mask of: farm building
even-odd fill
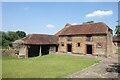
[[[106,24],[102,22],[97,22],[99,23],[89,23],[77,25],[66,24],[63,29],[62,29],[54,35],[35,34],[28,35],[28,36],[20,40],[14,42],[14,46],[16,44],[21,44],[22,46],[23,47],[19,48],[19,56],[20,54],[24,54],[27,56],[25,57],[42,56],[40,55],[48,54],[52,52],[57,52],[67,53],[80,54],[87,55],[85,54],[97,55],[106,56],[106,57],[112,54],[112,35],[112,29],[109,28]]]
[[[99,23],[89,23],[78,25],[76,25],[66,24],[64,28],[57,33],[55,35],[59,37],[59,41],[58,42],[59,44],[58,51],[66,53],[66,52],[81,54],[87,54],[98,55],[107,56],[111,55],[112,51],[112,29],[110,29],[107,25],[102,22],[97,22]]]
[[[17,41],[13,42],[13,46],[17,48],[19,50],[18,57],[22,56],[27,57],[41,56],[44,55],[54,52],[58,51],[57,50],[58,45],[57,40],[57,38],[56,37],[52,35],[42,34],[31,34],[26,37],[20,40],[15,40]]]

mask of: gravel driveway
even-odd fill
[[[106,58],[99,57],[95,57],[101,60],[102,61],[98,64],[93,65],[88,68],[81,71],[75,73],[66,77],[67,78],[118,78],[118,76],[120,72],[120,65],[118,65],[118,57],[116,54],[115,56]]]

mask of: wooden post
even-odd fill
[[[41,46],[40,44],[39,56],[42,56],[41,51]]]
[[[28,46],[26,46],[26,53],[25,58],[28,58]]]

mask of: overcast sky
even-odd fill
[[[41,34],[39,33],[46,34],[54,34],[62,28],[63,28],[66,23],[69,23],[74,25],[76,24],[80,24],[87,21],[91,21],[91,20],[95,22],[103,22],[109,26],[112,30],[114,30],[116,25],[117,25],[118,15],[118,3],[116,2],[93,2],[87,3],[89,2],[52,2],[48,3],[38,2],[3,2],[2,5],[2,19],[3,23],[2,28],[3,31],[15,31],[20,30],[24,31],[28,34],[32,34],[34,33]]]

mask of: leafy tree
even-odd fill
[[[18,33],[19,38],[22,38],[26,36],[26,33],[23,31],[16,31],[17,35]]]
[[[2,46],[2,32],[0,30],[0,46]]]
[[[7,34],[6,38],[8,39],[6,40],[13,41],[14,41],[18,39],[19,37],[17,33],[16,35],[16,32],[9,31]]]
[[[8,48],[8,47],[11,42],[9,40],[5,40],[2,42],[2,46]]]
[[[0,31],[0,47],[4,47],[5,48],[6,47],[7,48],[10,42],[11,41],[7,40],[7,36],[5,32]]]
[[[118,25],[117,27],[116,25],[115,32],[116,36],[120,37],[120,25]]]
[[[11,46],[12,42],[18,39],[22,38],[26,36],[26,33],[22,31],[15,31],[17,32],[10,31],[6,32],[0,31],[0,47],[7,48],[10,46]]]
[[[92,23],[94,23],[94,21],[86,21],[88,22],[83,22],[83,24]]]

